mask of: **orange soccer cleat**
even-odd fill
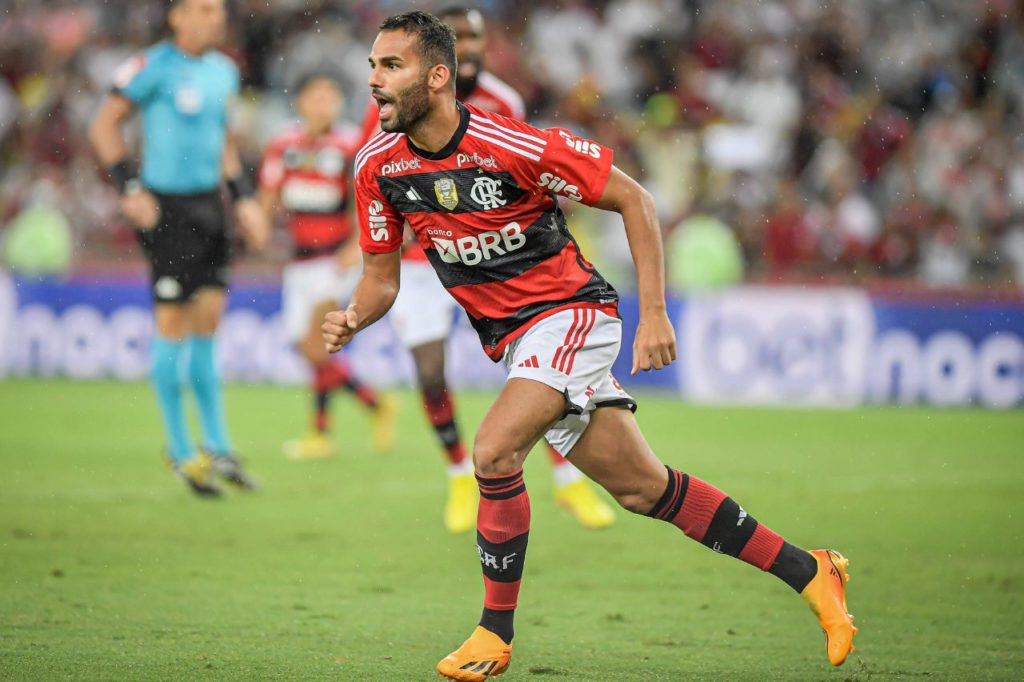
[[[456,650],[438,663],[437,672],[443,678],[465,682],[479,682],[502,675],[509,668],[512,649],[511,644],[507,644],[494,633],[478,625],[469,638]]]
[[[853,617],[848,611],[845,595],[845,587],[850,578],[846,571],[850,561],[834,550],[811,550],[810,554],[814,557],[818,565],[817,573],[801,594],[818,619],[825,634],[827,654],[832,665],[840,666],[854,649],[853,638],[858,630],[853,624]]]

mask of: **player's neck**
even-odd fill
[[[436,152],[444,148],[455,135],[461,125],[461,116],[460,111],[453,99],[451,102],[438,107],[424,117],[407,135],[416,148],[429,152]]]
[[[331,128],[331,122],[323,123],[314,123],[306,122],[304,127],[307,136],[311,138],[317,138],[328,133]]]
[[[178,50],[191,57],[200,57],[206,50],[199,46],[193,44],[182,36],[176,36],[173,41]]]

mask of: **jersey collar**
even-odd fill
[[[469,124],[470,118],[470,114],[467,108],[460,102],[456,100],[456,105],[460,113],[460,124],[452,137],[446,145],[436,152],[432,152],[418,148],[408,137],[406,137],[408,146],[416,155],[428,160],[442,160],[452,155],[460,144],[465,134]]]

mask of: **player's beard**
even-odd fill
[[[466,100],[476,87],[479,75],[482,69],[482,57],[479,55],[465,56],[459,63],[456,73],[456,95],[459,100]],[[471,64],[475,67],[472,71],[472,75],[464,75],[462,66],[466,64]]]
[[[429,110],[429,90],[426,78],[400,91],[393,102],[395,114],[390,125],[381,120],[381,129],[387,132],[407,133],[426,116]]]

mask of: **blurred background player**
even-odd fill
[[[411,240],[403,250],[401,272],[403,285],[390,313],[391,322],[398,336],[413,356],[424,408],[445,450],[448,460],[449,491],[444,514],[445,527],[452,533],[467,532],[475,527],[478,497],[472,462],[468,458],[456,424],[454,402],[445,377],[445,347],[457,309],[456,303],[440,284],[421,247]],[[484,19],[479,10],[451,5],[436,15],[455,30],[458,65],[455,94],[459,100],[505,116],[525,121],[525,108],[522,98],[513,88],[482,68],[486,39]],[[569,510],[583,527],[598,529],[610,526],[615,518],[613,510],[598,497],[577,468],[545,442],[553,468],[556,502]],[[372,100],[362,126],[364,140],[380,132],[377,106]]]
[[[113,91],[104,99],[90,130],[91,143],[121,195],[120,210],[134,224],[150,266],[156,332],[151,345],[151,376],[165,426],[171,468],[199,495],[219,495],[213,473],[246,490],[254,487],[234,455],[226,424],[220,380],[215,364],[214,334],[225,308],[229,247],[220,183],[225,177],[243,235],[265,234],[266,218],[244,177],[236,148],[227,132],[231,101],[239,89],[239,74],[233,62],[215,49],[225,34],[226,14],[223,0],[174,0],[167,15],[172,36],[133,57],[116,72]],[[138,109],[142,116],[142,173],[133,166],[121,127]],[[182,400],[186,375],[198,405],[203,441],[198,449],[188,432]]]
[[[334,126],[343,109],[343,96],[337,78],[327,72],[314,72],[302,78],[296,87],[295,107],[302,121],[286,129],[271,140],[264,155],[259,176],[259,201],[270,217],[282,208],[293,243],[293,260],[283,269],[282,314],[287,338],[296,345],[312,369],[314,404],[313,428],[306,436],[284,443],[284,453],[292,459],[312,459],[332,456],[336,447],[327,435],[329,424],[328,400],[332,391],[343,387],[374,413],[374,444],[377,449],[389,449],[393,439],[393,412],[390,401],[380,399],[373,390],[357,380],[343,358],[331,359],[324,347],[319,328],[322,317],[340,303],[347,301],[357,278],[361,260],[348,213],[350,177],[349,166],[357,134]]]

